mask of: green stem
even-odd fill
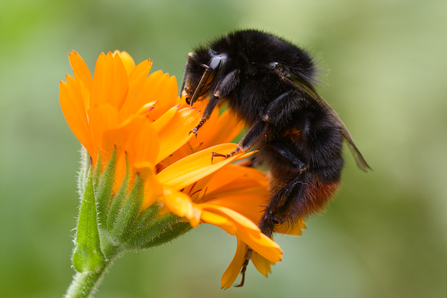
[[[103,266],[102,266],[97,270],[93,272],[87,272],[83,273],[77,272],[76,273],[70,286],[65,297],[66,298],[83,298],[92,297],[96,290],[99,286],[105,273],[107,268],[113,263],[113,259],[108,260],[110,261],[105,262]]]

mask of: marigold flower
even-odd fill
[[[211,152],[230,153],[237,145],[229,143],[242,129],[242,125],[232,118],[225,112],[220,116],[217,110],[199,132],[197,138],[189,133],[200,120],[200,110],[189,107],[179,98],[176,79],[159,71],[149,74],[152,63],[149,59],[136,65],[130,55],[124,52],[101,54],[97,61],[93,78],[81,57],[74,51],[68,55],[75,77],[67,76],[67,82],[60,83],[60,104],[68,125],[89,154],[88,167],[80,172],[80,192],[88,187],[88,170],[92,173],[92,185],[98,213],[98,226],[101,248],[106,256],[108,252],[138,249],[155,245],[171,239],[187,230],[182,228],[175,233],[171,225],[187,221],[195,228],[200,222],[218,226],[237,238],[237,249],[235,257],[222,278],[222,287],[227,288],[233,283],[242,265],[248,244],[255,252],[253,259],[256,268],[265,275],[270,271],[270,264],[280,261],[282,252],[277,244],[260,232],[257,225],[268,197],[267,188],[268,184],[264,174],[255,169],[232,165],[231,162],[251,155],[241,153],[227,159],[217,158],[212,163]],[[171,226],[169,238],[164,225],[157,233],[147,232],[151,226],[160,226],[161,221]],[[136,202],[138,207],[125,207],[128,201]],[[165,216],[174,214],[183,219],[179,221]]]

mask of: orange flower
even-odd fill
[[[243,262],[244,251],[248,245],[261,256],[253,259],[258,270],[264,274],[270,264],[280,261],[282,252],[277,244],[260,232],[257,225],[268,197],[266,177],[258,170],[229,164],[234,161],[250,155],[241,153],[227,159],[217,158],[212,163],[211,152],[230,153],[237,145],[229,143],[242,129],[242,125],[237,123],[226,112],[221,115],[216,111],[200,131],[197,138],[189,134],[201,118],[199,109],[188,107],[179,97],[175,78],[158,71],[148,76],[152,64],[149,59],[135,66],[133,59],[125,52],[101,54],[97,61],[93,78],[81,57],[74,51],[69,56],[75,77],[67,76],[67,82],[60,83],[60,103],[67,122],[75,135],[90,155],[92,169],[101,175],[111,160],[115,161],[115,167],[111,201],[129,176],[131,186],[139,176],[145,184],[140,213],[157,203],[161,208],[158,216],[173,213],[185,219],[194,227],[201,223],[213,224],[220,227],[238,239],[238,248],[235,258],[222,279],[222,287],[226,288],[234,281]]]

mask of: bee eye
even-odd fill
[[[281,66],[281,64],[277,62],[273,62],[269,63],[269,68],[274,69],[280,68]]]
[[[212,58],[209,64],[209,67],[214,70],[215,69],[219,67],[220,67],[221,64],[225,63],[227,59],[227,55],[223,54],[218,55],[213,57]]]

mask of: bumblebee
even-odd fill
[[[258,150],[254,162],[267,165],[270,176],[270,195],[269,202],[258,225],[262,233],[270,237],[277,227],[285,223],[292,225],[299,220],[322,210],[327,202],[339,188],[341,172],[344,165],[342,154],[343,140],[346,140],[360,169],[366,172],[371,169],[356,146],[346,127],[328,103],[319,96],[314,86],[317,82],[317,67],[309,54],[304,50],[277,36],[259,30],[243,30],[230,33],[213,41],[207,46],[200,46],[188,55],[186,67],[181,89],[186,102],[192,106],[195,102],[210,98],[199,123],[191,132],[196,135],[216,107],[226,103],[231,112],[246,124],[248,130],[234,151],[228,154],[212,153],[212,157],[222,157],[227,158],[239,152],[244,152],[254,147]],[[250,248],[242,269],[242,280],[239,286],[243,286],[246,267],[251,256]]]

